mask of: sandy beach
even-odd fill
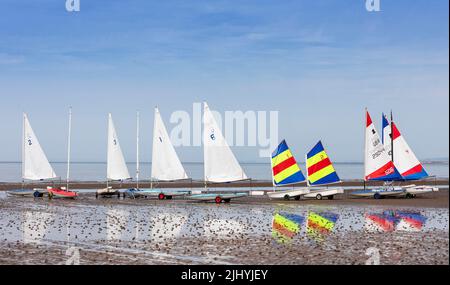
[[[81,194],[77,200],[56,200],[7,197],[4,192],[0,194],[0,233],[1,245],[0,264],[64,264],[68,263],[93,264],[365,264],[374,250],[381,264],[448,264],[449,253],[448,220],[448,190],[443,190],[413,199],[390,198],[381,200],[365,199],[350,199],[346,194],[333,200],[310,200],[294,201],[270,200],[263,197],[249,197],[233,200],[231,204],[200,203],[178,199],[161,201],[154,199],[124,199],[110,198],[96,199],[90,194]],[[293,220],[298,219],[298,223],[284,225],[286,229],[279,229],[275,222],[281,216]],[[313,226],[315,212],[329,218],[325,224]],[[392,214],[397,220],[391,225],[387,216],[381,222],[370,217],[381,217]],[[416,220],[408,218],[410,214],[420,218]]]

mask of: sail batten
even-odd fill
[[[203,123],[204,129],[203,133],[204,153],[204,177],[205,181],[218,183],[239,181],[249,179],[237,160],[218,126],[209,107],[205,101],[204,103],[204,108]]]
[[[107,180],[124,180],[131,179],[123,154],[117,134],[111,114],[108,114],[108,138],[107,171]]]
[[[151,176],[153,180],[162,181],[171,181],[187,179],[189,178],[171,142],[170,138],[161,116],[158,108],[155,108],[154,127],[153,134],[152,165]]]
[[[32,128],[28,118],[27,114],[23,113],[23,139],[22,178],[25,180],[37,180],[52,179],[57,177],[44,152]]]

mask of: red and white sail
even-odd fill
[[[376,180],[387,181],[398,180],[402,178],[401,176],[395,167],[382,143],[373,123],[369,113],[366,109],[366,119],[365,142],[365,174],[364,176],[365,180]]]
[[[385,116],[383,116],[383,143],[386,148],[393,152],[393,160],[394,164],[404,179],[409,180],[414,180],[423,178],[429,176],[416,156],[409,146],[404,138],[399,131],[395,123],[391,121],[392,127],[389,122]],[[391,142],[393,137],[393,143]],[[392,130],[392,136],[391,133],[391,128]],[[394,148],[391,150],[392,146]]]

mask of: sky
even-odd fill
[[[321,138],[333,161],[363,161],[364,121],[364,107],[368,108],[378,128],[381,124],[381,112],[393,111],[398,126],[419,159],[447,158],[449,150],[449,1],[381,0],[381,12],[367,12],[364,1],[304,0],[269,1],[265,0],[221,1],[81,0],[80,12],[66,12],[64,0],[0,0],[0,157],[0,161],[21,161],[22,112],[27,112],[34,129],[50,161],[65,161],[68,105],[74,107],[72,157],[74,161],[106,161],[107,113],[112,112],[126,160],[135,162],[135,111],[141,112],[141,160],[150,161],[154,105],[158,105],[169,131],[176,125],[168,122],[173,111],[182,110],[192,112],[192,103],[206,100],[211,108],[220,112],[231,110],[279,111],[279,139],[286,139],[299,160]],[[259,147],[232,147],[239,161],[252,162],[268,161],[259,157]],[[203,153],[201,147],[176,147],[182,161],[202,161]]]

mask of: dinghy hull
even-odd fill
[[[307,194],[303,196],[306,198],[314,198],[317,200],[322,200],[322,198],[326,197],[329,199],[333,199],[335,195],[342,194],[344,193],[344,189],[340,187],[336,188],[322,189],[312,190]]]
[[[249,193],[206,193],[202,194],[194,194],[187,197],[187,198],[191,200],[202,201],[206,202],[209,201],[214,201],[218,204],[219,204],[223,202],[229,203],[231,199],[247,197]]]
[[[405,194],[405,191],[402,189],[396,189],[394,190],[365,190],[357,191],[350,193],[352,196],[363,197],[372,197],[376,199],[379,199],[383,197],[392,196],[401,196]]]
[[[69,198],[73,199],[77,197],[78,197],[78,193],[73,191],[69,191],[62,189],[55,188],[52,188],[48,189],[48,194],[50,199],[53,198]]]
[[[309,193],[309,189],[307,188],[296,188],[298,189],[288,190],[284,190],[272,192],[268,192],[267,195],[270,199],[283,199],[288,200],[292,198],[296,198]]]

